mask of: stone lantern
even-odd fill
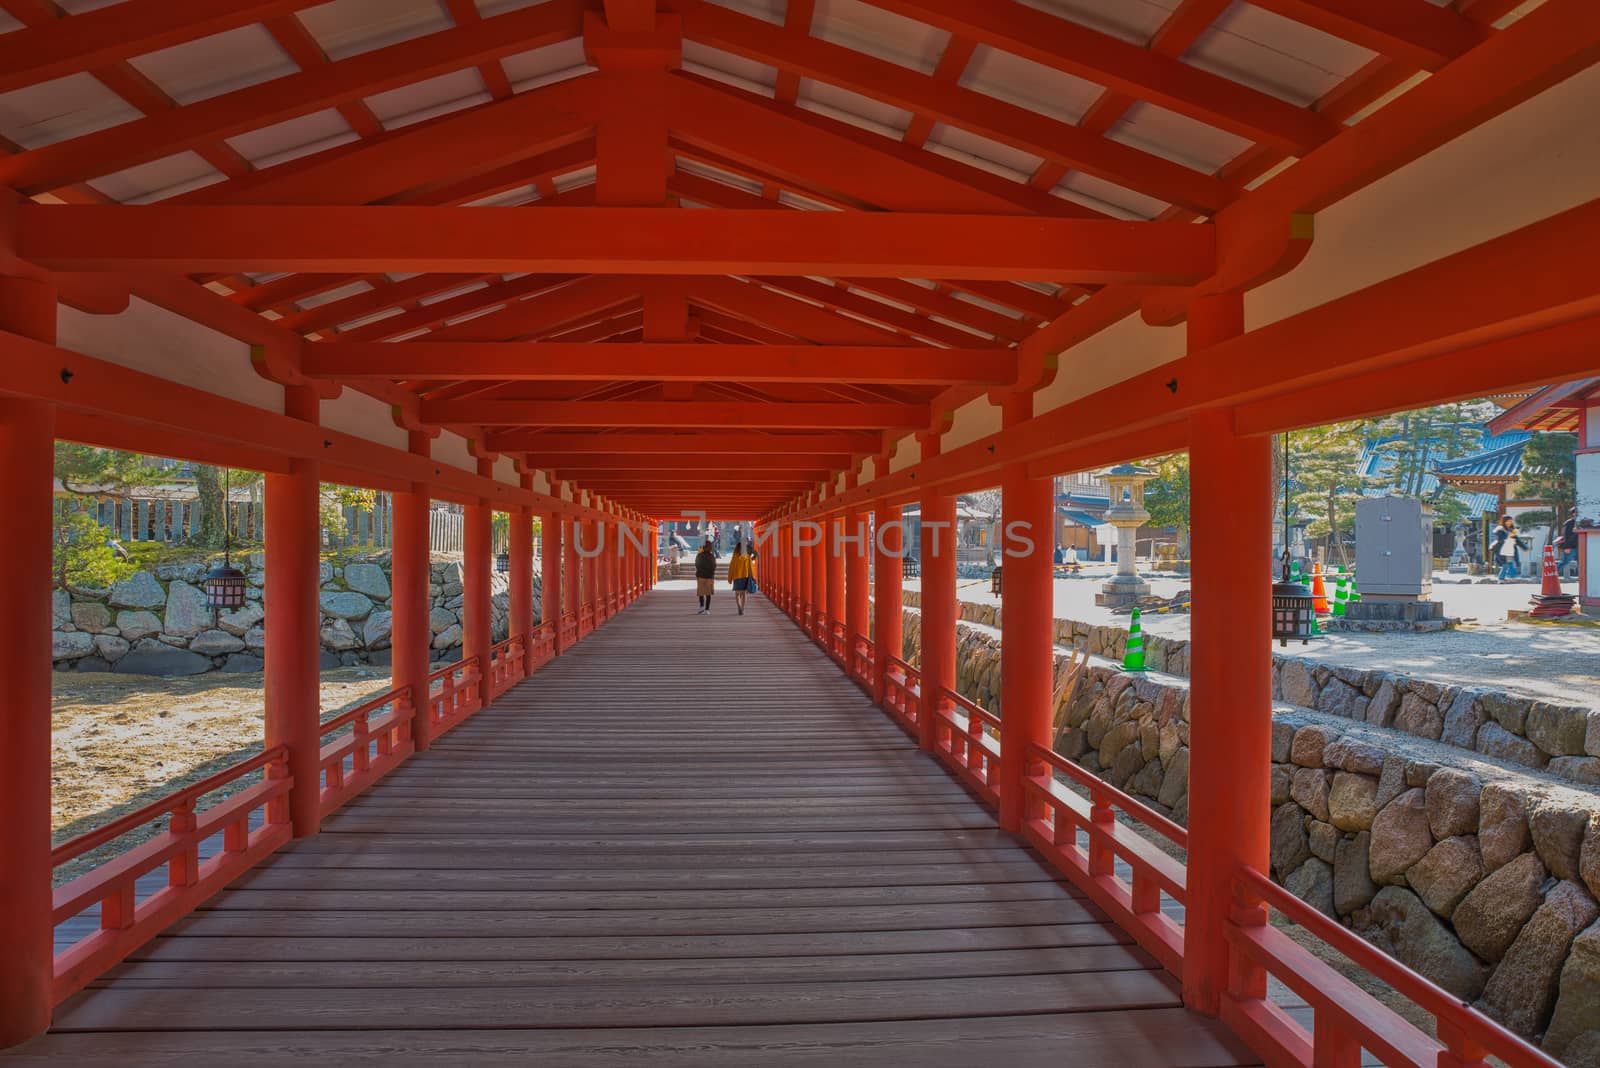
[[[1140,598],[1150,594],[1150,585],[1138,576],[1136,565],[1136,539],[1138,529],[1151,518],[1144,506],[1145,484],[1156,476],[1156,472],[1133,464],[1122,464],[1098,474],[1098,479],[1107,486],[1111,504],[1102,520],[1118,529],[1117,574],[1102,586],[1102,591],[1096,595],[1096,603],[1103,606],[1116,607],[1136,604]]]

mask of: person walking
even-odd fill
[[[1578,536],[1576,532],[1577,513],[1576,508],[1569,508],[1567,519],[1555,544],[1560,555],[1557,567],[1558,575],[1564,575],[1569,565],[1577,563],[1579,552]]]
[[[728,576],[733,589],[738,614],[744,615],[748,591],[753,584],[753,569],[751,558],[746,555],[742,542],[735,542],[728,570]]]
[[[1519,532],[1511,515],[1507,514],[1502,517],[1500,525],[1496,529],[1491,546],[1492,557],[1499,565],[1498,577],[1500,581],[1509,581],[1520,576],[1520,545]]]
[[[695,563],[696,588],[700,607],[697,614],[709,614],[714,587],[714,582],[716,567],[716,556],[711,539],[708,535],[696,556]]]

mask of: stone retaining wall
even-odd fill
[[[1455,686],[1391,672],[1322,665],[1309,658],[1273,655],[1273,698],[1301,707],[1402,732],[1548,772],[1565,779],[1589,785],[1600,784],[1600,709],[1558,704],[1494,689]],[[1056,644],[1086,648],[1089,653],[1120,661],[1125,651],[1127,628],[1055,619]],[[1183,678],[1189,675],[1189,641],[1145,633],[1146,666]],[[960,602],[962,621],[998,629],[1002,609],[992,604]],[[984,699],[999,704],[998,676]],[[906,590],[905,605],[920,604],[919,591]]]
[[[1412,967],[1574,1066],[1600,1065],[1600,795],[1515,764],[1400,731],[1396,726],[1286,706],[1273,709],[1271,875],[1292,892]],[[1061,749],[1064,755],[1179,821],[1188,821],[1189,701],[1187,680],[1167,673],[1129,674],[1108,659],[1096,658],[1069,709]],[[998,689],[1000,650],[995,632],[964,624],[958,628],[958,690],[983,705]],[[911,660],[920,648],[920,614],[906,612],[905,643]]]
[[[257,551],[244,557],[249,583],[243,608],[214,616],[199,585],[207,563],[170,564],[139,572],[109,589],[57,589],[53,595],[52,655],[56,669],[160,675],[193,675],[210,671],[251,672],[263,670],[265,650],[265,555]],[[388,666],[392,623],[389,555],[385,554],[338,563],[321,563],[320,586],[322,666],[326,668],[362,664]],[[436,661],[459,659],[462,637],[463,578],[459,559],[439,558],[430,565],[430,624]],[[493,640],[502,640],[508,632],[508,597],[506,576],[491,574]],[[540,577],[534,576],[535,612],[539,602]]]

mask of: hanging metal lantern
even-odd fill
[[[1281,582],[1273,584],[1272,607],[1272,636],[1284,647],[1291,640],[1297,640],[1306,645],[1315,634],[1316,617],[1313,597],[1310,588],[1303,584],[1290,581],[1287,557]]]
[[[203,577],[202,584],[208,607],[220,611],[235,611],[243,606],[246,600],[247,578],[241,571],[226,561],[209,570]]]
[[[508,573],[510,569],[510,557],[509,553],[499,553],[496,558],[496,568],[499,573]]]
[[[231,526],[229,513],[231,502],[231,469],[225,468],[225,486],[223,502],[223,517],[225,554],[223,563],[213,567],[202,577],[202,589],[205,594],[207,606],[214,611],[235,611],[242,607],[246,601],[247,580],[245,575],[231,564]]]
[[[997,597],[1002,596],[1002,565],[996,565],[991,576],[991,592]]]
[[[1290,501],[1289,496],[1289,436],[1285,432],[1283,443],[1284,460],[1283,483],[1283,502],[1284,540],[1280,581],[1273,584],[1272,603],[1272,637],[1285,647],[1292,639],[1308,645],[1310,638],[1317,636],[1315,604],[1312,588],[1291,578],[1291,552],[1289,542]]]

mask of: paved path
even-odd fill
[[[1174,982],[1078,893],[1059,881],[921,753],[762,597],[740,618],[720,591],[713,616],[697,617],[687,583],[656,591],[328,821],[324,832],[281,853],[58,1011],[56,1030],[11,1058],[88,1065],[351,1063],[616,1065],[1005,1065],[1216,1066],[1255,1062],[1215,1024],[1182,1010]]]

